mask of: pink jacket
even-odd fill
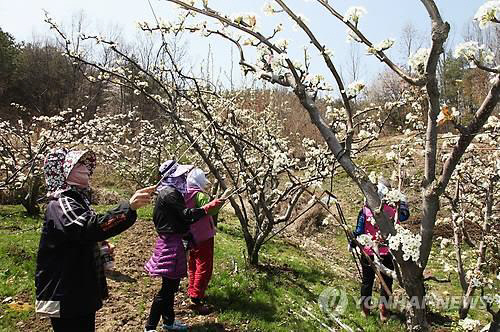
[[[375,220],[373,216],[372,212],[369,208],[365,206],[362,211],[366,219],[364,225],[364,234],[370,234],[374,242],[377,238],[377,234],[379,227],[375,224]],[[394,218],[396,213],[396,209],[392,207],[387,204],[384,204],[384,212],[392,221]],[[388,255],[389,249],[387,246],[379,245],[379,251],[380,255]],[[367,246],[364,248],[364,252],[371,256],[373,253],[373,249]]]
[[[214,237],[216,233],[216,229],[213,220],[212,216],[207,215],[196,222],[190,225],[190,232],[193,236],[193,239],[196,245],[209,239]],[[186,208],[196,208],[196,195],[202,191],[196,190],[189,190],[189,188],[185,198]]]

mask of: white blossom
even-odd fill
[[[266,2],[263,7],[262,10],[265,14],[270,16],[275,14],[275,10],[271,2]]]
[[[275,46],[284,51],[286,51],[289,45],[289,41],[286,39],[281,39],[276,42],[275,41]]]
[[[324,48],[323,54],[324,54],[329,57],[332,58],[333,58],[334,54],[332,50],[328,48]]]
[[[358,23],[360,18],[367,13],[366,9],[363,7],[355,6],[351,6],[353,7],[349,7],[344,16],[344,21],[346,22],[350,22],[357,26]]]
[[[257,24],[257,17],[255,14],[251,13],[247,13],[243,14],[236,14],[233,19],[234,22],[238,24],[246,26],[251,28],[255,28]]]
[[[479,8],[474,17],[474,20],[478,21],[481,29],[487,28],[491,24],[500,20],[500,0],[491,0],[486,2]]]
[[[371,54],[375,54],[380,51],[384,51],[390,48],[394,45],[395,41],[394,39],[390,38],[382,41],[377,44],[373,45],[373,47],[369,47],[368,46],[367,53]]]
[[[414,53],[414,54],[409,57],[408,62],[409,65],[412,72],[419,73],[423,73],[428,57],[429,57],[430,49],[426,48],[421,48]]]
[[[393,151],[386,153],[386,155],[385,155],[387,160],[396,160],[397,158],[397,154]]]
[[[367,234],[361,234],[356,238],[359,243],[363,246],[372,248],[376,245],[375,244],[372,239],[372,236]]]
[[[460,44],[456,46],[454,53],[454,58],[463,58],[470,62],[471,67],[475,67],[474,61],[477,61],[485,65],[489,65],[493,64],[494,60],[494,55],[491,50],[487,49],[485,45],[479,45],[479,43],[475,41],[469,41]]]
[[[360,81],[357,81],[350,83],[347,88],[346,93],[348,97],[355,97],[362,91],[365,86],[365,83]]]
[[[384,201],[392,205],[395,205],[400,202],[404,202],[406,201],[406,197],[402,192],[397,189],[394,189],[388,190],[386,186],[386,191],[384,194]]]
[[[396,251],[401,247],[403,254],[403,259],[406,261],[411,259],[415,262],[418,262],[420,256],[420,252],[421,238],[420,234],[413,234],[410,230],[406,229],[397,223],[395,226],[396,230],[396,235],[390,235],[388,239],[390,249]]]
[[[474,320],[469,318],[465,318],[465,319],[459,321],[458,324],[460,327],[466,331],[472,331],[476,329],[476,328],[480,326],[480,321],[478,320]]]

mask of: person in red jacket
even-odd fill
[[[192,243],[190,247],[188,264],[189,278],[188,294],[193,303],[192,309],[199,314],[209,314],[209,308],[202,303],[212,275],[213,270],[214,248],[214,238],[216,231],[214,217],[219,211],[219,209],[213,209],[209,214],[196,222],[190,225],[190,231],[192,238]],[[202,207],[210,201],[210,197],[204,192],[208,185],[208,181],[203,171],[199,168],[194,168],[188,173],[187,180],[187,193],[185,194],[186,206],[189,208],[195,208]]]

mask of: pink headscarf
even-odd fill
[[[88,188],[89,186],[89,181],[90,173],[89,168],[85,165],[81,163],[77,163],[72,169],[67,178],[66,183],[70,185],[74,185],[80,188]]]

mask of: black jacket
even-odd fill
[[[179,191],[172,187],[169,186],[162,189],[158,194],[153,212],[153,220],[156,230],[160,234],[186,234],[189,230],[189,225],[206,215],[205,211],[201,208],[186,208],[184,197]]]
[[[131,209],[128,203],[124,203],[103,215],[97,214],[90,207],[89,202],[83,194],[72,189],[62,193],[58,199],[53,199],[48,203],[39,246],[37,258],[35,282],[36,290],[36,312],[43,315],[54,317],[70,317],[93,313],[102,307],[102,301],[107,295],[107,288],[99,253],[97,242],[107,239],[122,232],[131,226],[136,221],[137,215],[135,211]]]

